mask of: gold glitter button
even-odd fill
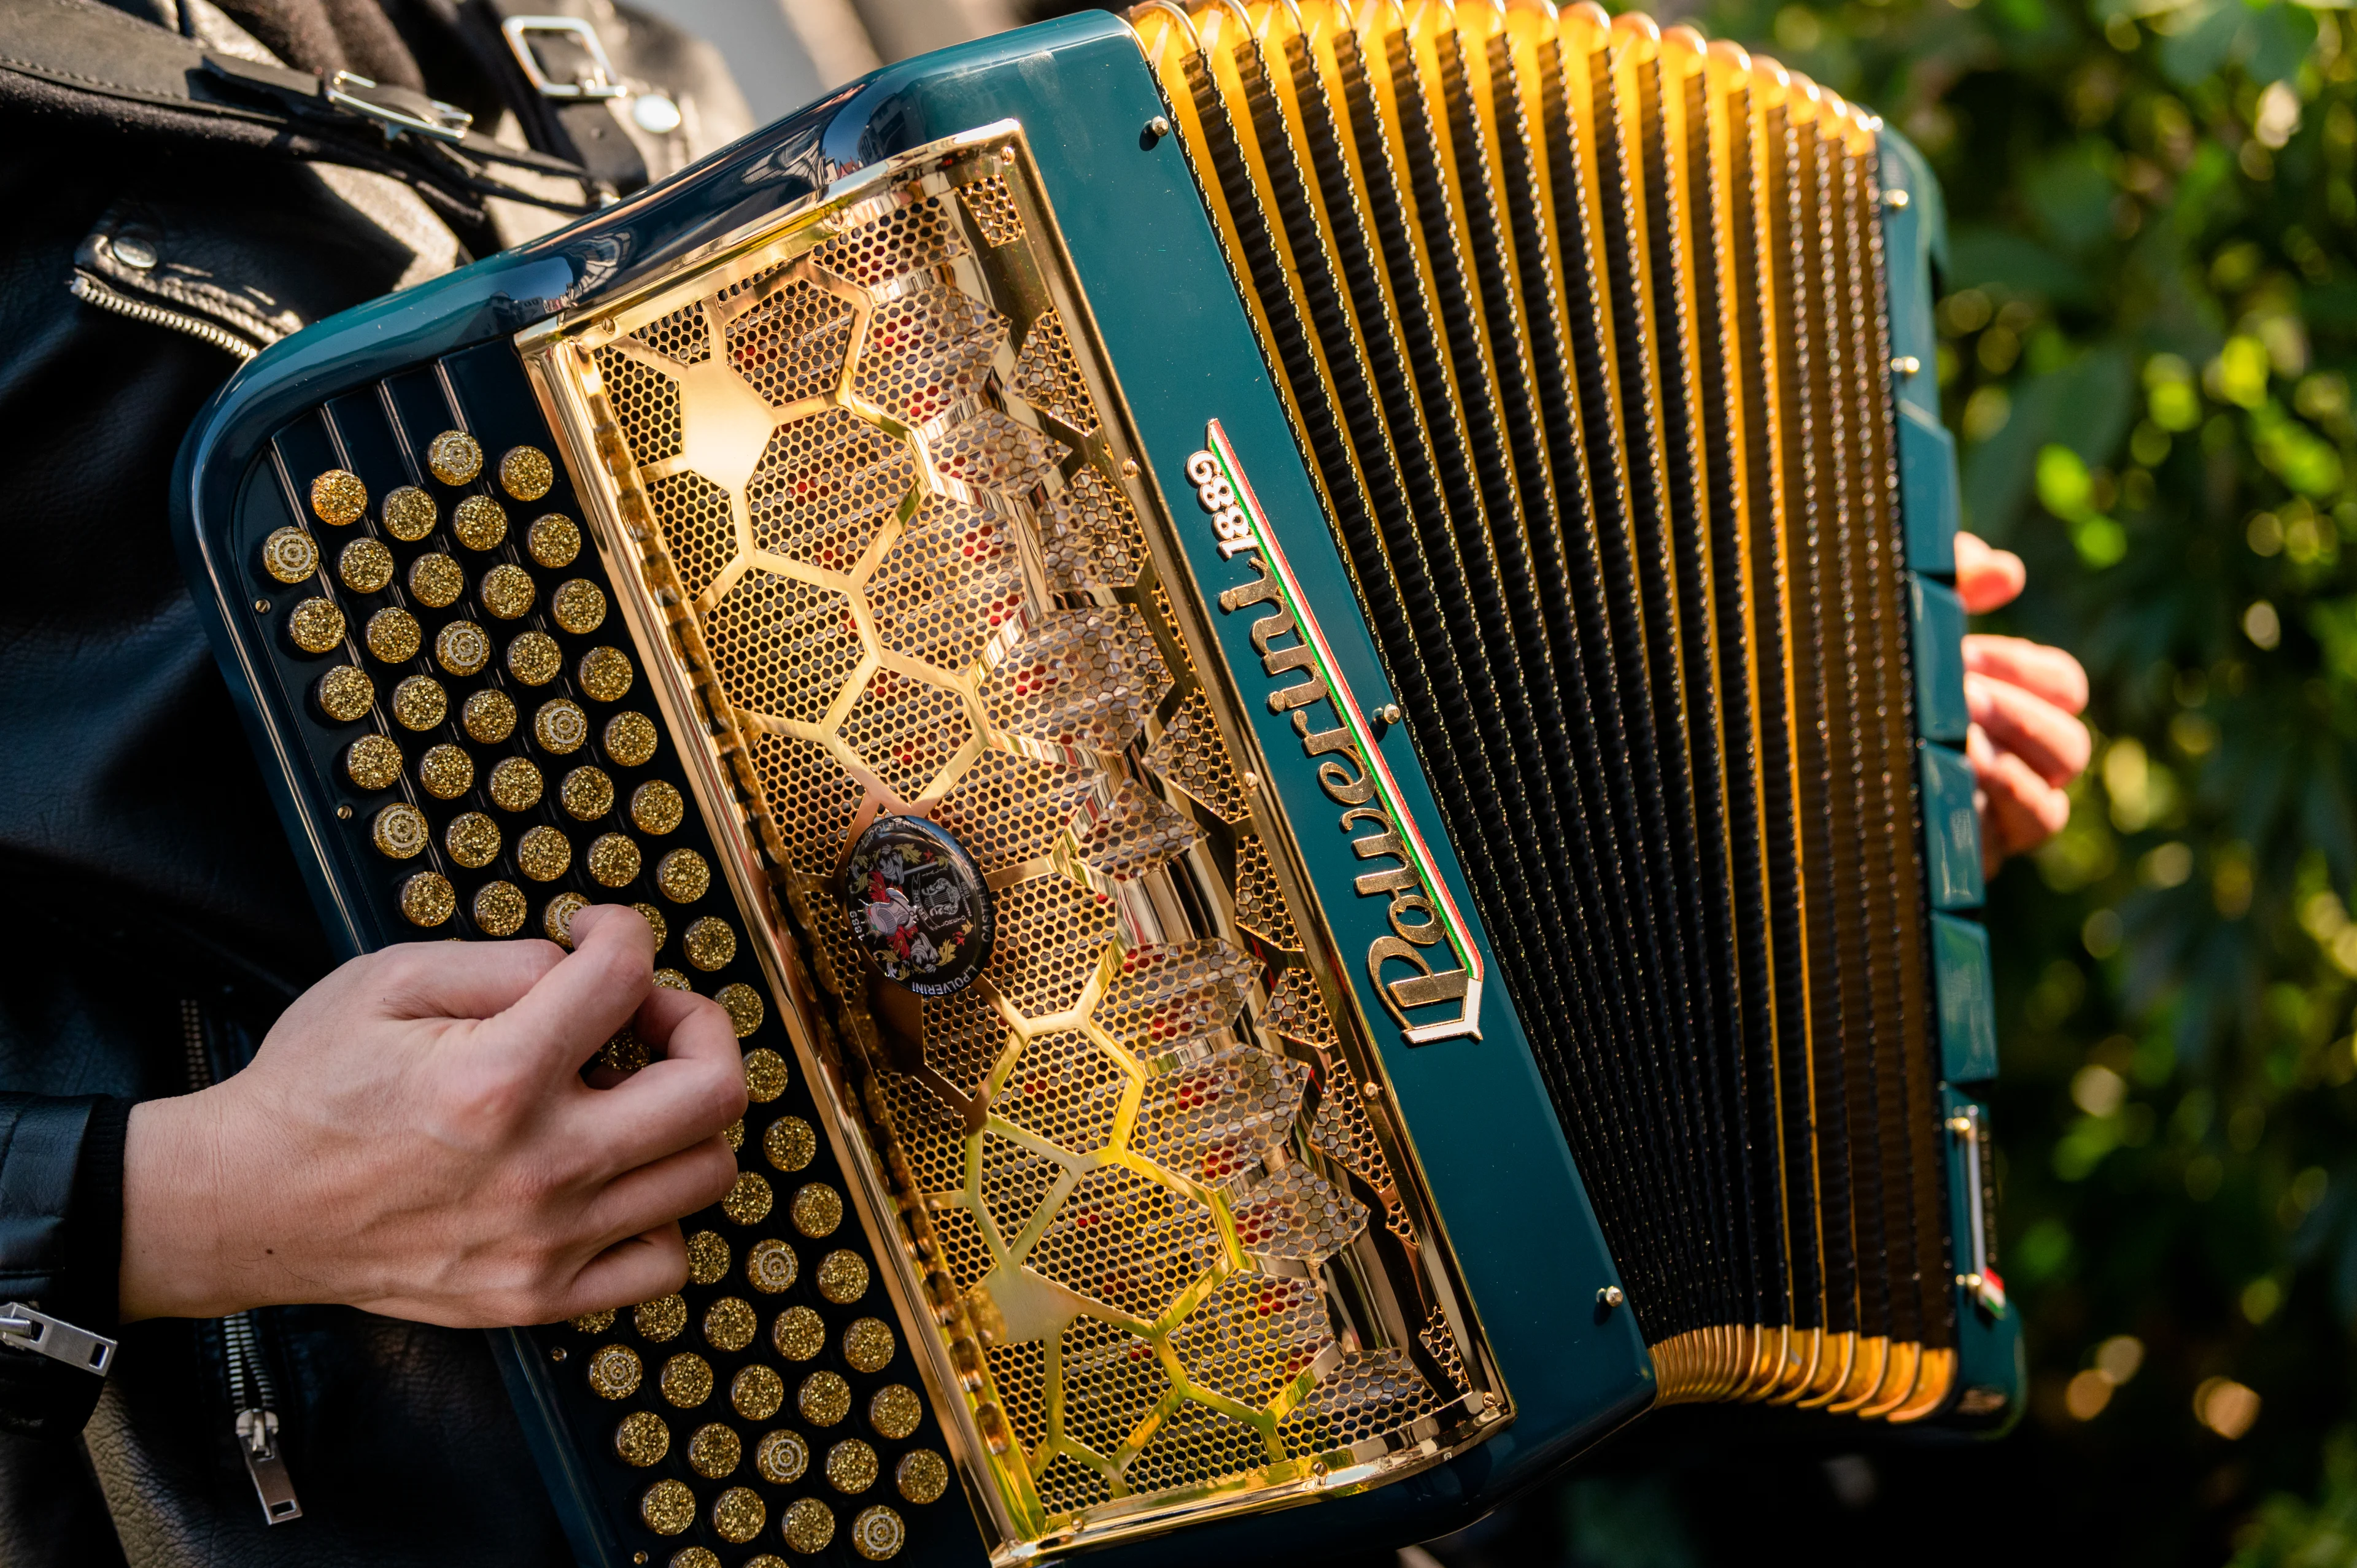
[[[315,687],[315,699],[323,714],[338,723],[352,723],[365,716],[374,703],[375,691],[372,680],[356,666],[344,663],[325,671]]]
[[[743,1061],[749,1098],[756,1102],[768,1103],[781,1095],[790,1083],[790,1074],[786,1063],[779,1054],[766,1047],[759,1047],[745,1055]]]
[[[617,764],[631,767],[641,766],[652,757],[657,747],[659,732],[653,722],[644,714],[634,711],[626,711],[616,714],[608,722],[604,734],[604,747],[608,757]]]
[[[526,631],[513,639],[507,649],[506,661],[509,671],[527,686],[544,685],[558,674],[562,664],[561,650],[554,639],[539,631]]]
[[[784,1395],[782,1378],[772,1369],[759,1363],[741,1368],[731,1380],[730,1396],[731,1405],[742,1418],[752,1421],[764,1421],[774,1415],[781,1406]]]
[[[491,768],[488,781],[488,791],[494,803],[503,810],[517,812],[528,810],[538,802],[543,791],[543,779],[538,767],[527,758],[511,756],[502,759]]]
[[[578,893],[565,892],[552,899],[543,912],[543,931],[550,940],[569,950],[574,946],[570,927],[573,917],[588,905],[588,901]]]
[[[532,446],[518,446],[508,450],[500,460],[499,476],[501,487],[511,498],[527,501],[540,499],[547,494],[554,482],[553,465],[545,453]]]
[[[709,972],[724,968],[736,956],[737,935],[727,922],[716,917],[703,917],[689,926],[683,935],[683,948],[692,965]]]
[[[819,1370],[812,1373],[802,1380],[796,1396],[797,1409],[806,1421],[816,1426],[831,1426],[843,1421],[851,1409],[852,1394],[849,1384],[840,1375],[830,1370]]]
[[[740,1297],[726,1296],[716,1300],[706,1308],[703,1326],[705,1337],[716,1348],[726,1352],[737,1352],[750,1345],[758,1333],[758,1318],[751,1305]]]
[[[621,1400],[638,1390],[642,1376],[642,1363],[637,1352],[627,1346],[610,1345],[602,1348],[591,1356],[587,1368],[587,1379],[592,1391],[608,1400]]]
[[[650,1412],[640,1411],[627,1414],[617,1426],[613,1440],[615,1452],[625,1463],[642,1468],[659,1463],[668,1453],[671,1441],[669,1429],[661,1417]]]
[[[709,1479],[722,1479],[736,1471],[742,1458],[742,1440],[733,1428],[719,1423],[711,1423],[697,1428],[690,1436],[687,1448],[688,1464],[701,1476]]]
[[[342,642],[346,625],[343,612],[333,601],[324,597],[310,597],[297,602],[289,612],[286,624],[289,639],[299,650],[314,654],[323,654],[333,650]]]
[[[428,730],[441,725],[447,716],[447,696],[440,683],[429,676],[413,675],[399,682],[392,694],[391,706],[393,716],[404,727],[414,731]]]
[[[506,740],[512,732],[517,719],[517,709],[504,693],[493,688],[483,688],[469,695],[461,709],[461,724],[470,738],[485,744],[494,744]]]
[[[715,993],[714,999],[728,1013],[735,1034],[740,1038],[748,1037],[759,1028],[765,1017],[765,1006],[758,991],[744,983],[732,983]]]
[[[901,1496],[912,1504],[926,1505],[938,1500],[946,1490],[950,1477],[948,1466],[944,1457],[933,1450],[920,1448],[904,1455],[896,1467],[895,1484]]]
[[[371,653],[380,660],[390,663],[404,662],[417,656],[422,641],[422,629],[414,616],[401,607],[390,607],[377,610],[366,623],[364,639]]]
[[[398,746],[389,738],[381,735],[370,734],[354,740],[345,753],[344,764],[347,776],[358,789],[372,792],[391,788],[400,779],[404,758]]]
[[[339,554],[338,575],[347,588],[356,593],[370,594],[381,591],[392,582],[396,564],[390,551],[381,542],[371,538],[363,537],[350,541]]]
[[[723,1136],[732,1152],[741,1151],[743,1145],[745,1131],[744,1119],[740,1116],[723,1130]]]
[[[428,445],[425,463],[432,476],[446,485],[459,485],[472,481],[481,471],[483,451],[474,437],[461,431],[450,430],[437,435]]]
[[[788,1360],[799,1362],[812,1359],[823,1350],[826,1339],[824,1323],[813,1309],[797,1305],[781,1313],[772,1326],[771,1341],[778,1352]]]
[[[528,878],[541,882],[552,882],[565,874],[572,862],[572,845],[560,830],[544,824],[529,829],[518,841],[515,851],[516,866]]]
[[[800,1434],[780,1429],[765,1434],[756,1447],[755,1466],[763,1479],[776,1485],[790,1485],[801,1478],[807,1469],[809,1455],[807,1444]]]
[[[856,1437],[836,1443],[827,1453],[824,1469],[828,1482],[835,1489],[847,1495],[856,1495],[873,1486],[878,1476],[879,1465],[876,1451],[866,1443]]]
[[[764,1153],[770,1165],[782,1171],[796,1172],[807,1167],[814,1157],[817,1146],[816,1133],[809,1122],[797,1116],[786,1116],[770,1124],[762,1137]]]
[[[368,493],[365,485],[356,475],[343,469],[329,469],[316,477],[310,487],[310,501],[313,511],[323,522],[339,526],[351,524],[361,516],[366,505]]]
[[[685,1328],[688,1315],[683,1297],[676,1292],[639,1305],[633,1311],[633,1326],[641,1336],[651,1342],[665,1342],[676,1337]]]
[[[490,865],[499,853],[502,837],[497,825],[486,813],[468,811],[453,818],[445,831],[446,848],[457,865],[468,869],[479,869]]]
[[[475,551],[487,551],[498,545],[505,536],[507,526],[506,512],[499,502],[488,496],[470,495],[458,502],[452,514],[451,531],[462,544]]]
[[[536,562],[546,568],[559,569],[570,564],[578,555],[582,542],[578,528],[569,518],[560,513],[547,513],[534,520],[527,532],[527,549]]]
[[[635,1072],[646,1066],[651,1058],[647,1045],[626,1025],[605,1043],[597,1058],[601,1066],[625,1075]]]
[[[381,514],[385,532],[397,540],[406,542],[414,542],[427,537],[438,521],[438,509],[431,495],[415,486],[402,486],[388,493],[382,500]]]
[[[436,639],[436,659],[447,671],[457,676],[472,676],[480,672],[489,662],[492,646],[488,634],[479,624],[467,620],[449,622],[440,629]]]
[[[694,849],[680,848],[666,854],[658,864],[656,874],[657,885],[665,897],[677,903],[691,903],[702,897],[710,886],[711,874],[708,863]]]
[[[397,802],[385,806],[377,812],[371,825],[371,842],[379,852],[395,860],[412,859],[422,853],[430,838],[430,826],[422,813],[406,803]]]
[[[641,783],[632,793],[630,808],[631,822],[642,832],[655,835],[668,834],[679,826],[683,818],[683,800],[676,788],[665,780],[652,779]]]
[[[729,1219],[741,1225],[755,1225],[768,1215],[773,1204],[773,1194],[766,1179],[755,1172],[740,1171],[732,1190],[721,1199],[720,1208]]]
[[[592,1335],[603,1333],[611,1326],[617,1316],[616,1311],[609,1308],[586,1314],[568,1319],[569,1326],[578,1331]]]
[[[418,602],[431,608],[446,608],[457,601],[465,588],[464,572],[454,558],[446,553],[436,552],[421,555],[411,565],[407,578],[409,592]]]
[[[731,1260],[731,1251],[727,1242],[716,1233],[707,1230],[700,1230],[685,1239],[691,1283],[714,1284],[726,1274]]]
[[[608,814],[612,809],[615,792],[611,778],[597,768],[585,766],[569,771],[560,785],[560,800],[565,810],[578,821],[593,821]]]
[[[820,1294],[835,1305],[849,1305],[858,1300],[866,1294],[870,1279],[868,1265],[858,1253],[845,1250],[837,1250],[827,1254],[818,1264],[815,1274]]]
[[[542,704],[534,715],[533,727],[534,738],[543,750],[556,755],[569,755],[586,744],[589,734],[588,720],[584,711],[568,698],[556,698]]]
[[[884,1386],[871,1398],[868,1412],[868,1423],[879,1435],[892,1441],[904,1439],[916,1430],[922,1418],[923,1409],[920,1396],[909,1386],[896,1383]]]
[[[777,1294],[791,1288],[799,1275],[799,1261],[791,1248],[782,1240],[769,1238],[758,1241],[748,1252],[747,1260],[747,1275],[753,1287],[765,1294]]]
[[[692,991],[693,986],[687,976],[679,971],[666,967],[655,969],[652,978],[655,986],[681,991]],[[650,920],[651,929],[655,929],[656,921]],[[657,945],[661,947],[661,939],[659,934]]]
[[[714,1384],[714,1373],[709,1364],[700,1356],[691,1352],[681,1352],[667,1359],[659,1378],[660,1390],[664,1399],[677,1408],[691,1409],[703,1403],[711,1394]]]
[[[737,1487],[724,1491],[713,1503],[710,1512],[713,1530],[726,1541],[739,1544],[750,1541],[758,1536],[767,1523],[767,1508],[758,1493],[749,1487]]]
[[[655,948],[659,952],[668,938],[668,925],[660,911],[652,905],[642,902],[635,902],[630,906],[647,923],[653,939]],[[667,983],[663,976],[678,974],[676,971],[662,970],[656,972],[655,983],[660,985]],[[685,981],[685,976],[678,976],[682,983],[675,989],[693,989]]]
[[[501,880],[486,884],[476,893],[472,906],[472,916],[477,926],[485,935],[496,938],[511,937],[521,929],[527,913],[527,900],[516,885]]]
[[[563,630],[578,635],[587,635],[596,630],[604,621],[608,607],[605,594],[593,581],[576,577],[562,583],[552,596],[551,615]]]
[[[706,1548],[699,1546],[683,1547],[670,1559],[667,1568],[723,1568],[718,1555]],[[754,1568],[760,1561],[758,1557],[747,1564],[747,1568]],[[787,1568],[782,1560],[777,1560],[779,1568]]]
[[[896,1352],[897,1341],[892,1329],[879,1318],[866,1316],[856,1320],[846,1328],[842,1338],[842,1351],[845,1360],[856,1370],[866,1374],[880,1371],[889,1363]]]
[[[586,860],[591,877],[603,887],[615,888],[625,886],[636,877],[640,868],[641,854],[634,841],[622,833],[609,832],[598,836],[588,846]]]
[[[312,536],[299,527],[287,526],[276,530],[268,536],[262,548],[262,563],[267,574],[280,584],[298,585],[316,575],[319,561],[319,551]]]
[[[634,679],[634,670],[627,654],[611,646],[599,646],[584,654],[576,667],[579,681],[586,694],[599,702],[618,702],[629,693]]]
[[[529,574],[512,564],[502,563],[493,566],[482,575],[478,584],[478,596],[485,611],[496,619],[515,620],[529,611],[534,602],[536,587]]]
[[[641,1498],[640,1512],[643,1522],[658,1535],[673,1536],[683,1533],[694,1524],[696,1510],[694,1494],[685,1484],[675,1479],[666,1478],[653,1484]]]
[[[874,1505],[864,1509],[854,1519],[850,1533],[852,1545],[860,1557],[870,1561],[882,1562],[896,1556],[906,1543],[907,1532],[905,1525],[896,1511],[885,1505]],[[832,1460],[829,1477],[833,1479]]]
[[[835,1517],[827,1506],[814,1498],[802,1498],[788,1505],[781,1520],[780,1532],[791,1550],[806,1555],[817,1553],[830,1544],[835,1532]]]
[[[471,756],[461,746],[446,743],[432,746],[421,757],[418,767],[419,782],[428,794],[444,800],[457,799],[472,788],[475,779],[475,766]]]
[[[840,1225],[844,1211],[843,1198],[832,1187],[823,1183],[809,1183],[795,1191],[789,1211],[796,1229],[808,1238],[820,1239],[832,1234]]]

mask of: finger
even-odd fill
[[[587,1168],[600,1181],[662,1158],[707,1139],[744,1115],[748,1101],[742,1058],[725,1012],[707,999],[659,989],[640,1010],[637,1026],[643,1040],[667,1053],[603,1092],[583,1096],[567,1107],[568,1133],[588,1155]]]
[[[2091,740],[2085,725],[2041,698],[2019,687],[1969,671],[1965,676],[1967,708],[1972,721],[1982,725],[1996,747],[2018,755],[2051,785],[2063,786],[2085,768],[2091,754]]]
[[[2026,584],[2026,567],[2020,558],[2012,552],[1995,549],[1972,533],[1960,532],[1953,540],[1957,589],[1968,613],[1982,614],[2002,607],[2018,596]]]
[[[581,910],[573,917],[574,950],[551,968],[533,988],[488,1026],[499,1042],[519,1047],[551,1069],[573,1073],[634,1015],[652,986],[653,935],[643,918],[623,907],[597,907]]]
[[[1994,752],[1989,766],[1978,771],[1986,801],[1984,811],[1984,865],[1992,872],[2007,856],[2037,848],[2067,825],[2071,805],[2066,794],[2043,781],[2016,756]]]
[[[587,1205],[581,1220],[583,1236],[594,1243],[609,1243],[709,1208],[729,1193],[738,1177],[736,1157],[724,1138],[716,1133],[694,1145],[624,1173],[607,1185]]]
[[[2066,650],[2018,638],[1972,633],[1962,640],[1965,669],[2027,689],[2069,714],[2083,713],[2088,698],[2088,682],[2083,665]]]
[[[509,941],[404,943],[352,961],[354,979],[383,1016],[404,1019],[445,1018],[490,1018],[513,1005],[544,978],[565,955],[555,945],[544,940]]]
[[[677,1291],[686,1283],[688,1265],[683,1236],[678,1223],[671,1222],[613,1243],[590,1259],[576,1276],[564,1299],[560,1318],[634,1305]]]

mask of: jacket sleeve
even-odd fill
[[[132,1101],[102,1096],[56,1097],[0,1093],[0,1301],[20,1301],[84,1329],[111,1337],[117,1324],[124,1139]],[[71,1436],[87,1422],[103,1384],[101,1377],[0,1340],[0,1429],[38,1435]]]

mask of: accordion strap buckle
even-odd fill
[[[404,132],[456,144],[464,141],[473,124],[473,116],[466,110],[403,87],[383,84],[340,70],[321,88],[321,97],[337,108],[376,121],[390,140]]]
[[[614,68],[594,27],[578,18],[551,16],[522,16],[508,17],[501,25],[502,33],[532,87],[546,99],[565,101],[618,99],[625,96],[628,90],[616,80]],[[535,34],[561,37],[586,55],[588,69],[569,81],[558,81],[546,72],[531,41]]]

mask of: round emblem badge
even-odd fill
[[[953,837],[930,822],[913,817],[882,816],[861,835],[849,856],[844,884],[846,909],[855,934],[888,980],[920,996],[948,995],[967,986],[989,957],[996,928],[992,900],[978,865]]]

